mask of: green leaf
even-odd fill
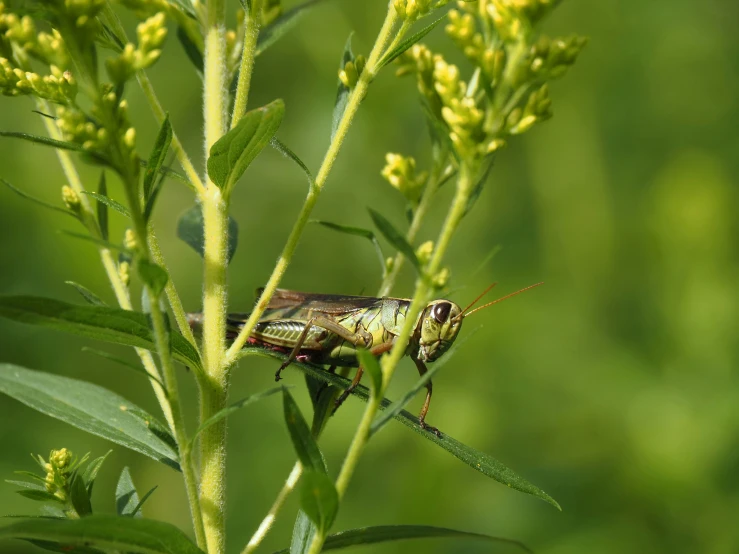
[[[114,362],[122,366],[132,370],[157,383],[161,386],[161,388],[167,390],[164,384],[160,379],[155,376],[149,375],[143,367],[134,363],[124,360],[104,351],[99,350],[88,347],[83,347],[82,352],[89,352]]]
[[[185,212],[179,217],[177,228],[177,236],[197,252],[202,257],[204,257],[204,222],[200,205],[196,205]],[[229,216],[228,225],[228,245],[227,256],[228,262],[230,262],[238,246],[238,224],[235,219]]]
[[[190,440],[192,443],[198,435],[205,429],[227,417],[236,411],[251,404],[278,392],[289,387],[285,386],[279,386],[250,396],[242,399],[221,410],[209,418],[199,426]]]
[[[17,138],[46,146],[50,146],[58,149],[80,152],[89,155],[97,159],[97,161],[106,162],[106,161],[101,154],[92,152],[84,149],[81,145],[73,142],[56,140],[48,137],[41,136],[18,132],[0,131],[0,137]]]
[[[75,472],[71,479],[70,490],[70,498],[72,505],[79,516],[84,517],[91,515],[93,513],[90,499],[85,482],[81,475],[77,472]]]
[[[493,165],[493,156],[489,155],[485,160],[475,183],[466,204],[464,215],[466,216],[474,206],[483,190],[485,184],[487,180]]]
[[[104,462],[112,452],[110,449],[106,454],[97,458],[89,463],[82,474],[89,498],[91,498],[93,487],[98,473]]]
[[[489,455],[463,444],[444,433],[441,437],[420,427],[417,416],[403,410],[393,418],[421,436],[439,446],[477,471],[513,489],[532,495],[545,501],[561,510],[559,504],[548,494],[519,476],[496,459]],[[343,390],[349,387],[351,381],[345,378],[327,371],[320,366],[297,361],[293,361],[291,367],[296,367],[313,377]],[[288,355],[256,346],[242,348],[242,354],[259,356],[284,361]],[[369,398],[369,392],[367,388],[360,385],[351,393],[358,398],[365,401]],[[380,408],[385,411],[393,403],[386,398],[382,400]]]
[[[144,412],[140,408],[118,395],[102,387],[87,382],[33,370],[10,364],[0,364],[0,392],[5,394],[40,412],[65,422],[91,434],[102,437],[150,457],[179,470],[178,457],[176,451],[155,434],[141,417],[134,415],[131,411]]]
[[[337,93],[334,104],[332,118],[331,141],[333,141],[336,131],[341,120],[348,101],[348,97],[350,93],[350,89],[344,85],[340,79],[337,79]],[[343,70],[345,66],[349,61],[354,62],[355,58],[352,51],[351,44],[353,32],[351,32],[346,42],[339,67],[339,71]]]
[[[457,340],[449,351],[441,359],[436,361],[432,366],[425,374],[421,376],[411,389],[404,394],[399,400],[394,402],[386,409],[381,412],[373,422],[370,428],[370,436],[378,431],[391,419],[395,418],[403,409],[415,396],[421,389],[425,389],[426,385],[443,366],[451,359],[458,349],[478,331],[482,327],[477,327],[467,334],[462,338]]]
[[[269,144],[279,152],[296,163],[304,173],[308,179],[310,185],[313,186],[315,183],[314,177],[304,162],[289,148],[277,138],[273,137]]]
[[[325,473],[318,471],[306,470],[301,479],[301,508],[320,531],[325,533],[332,525],[338,512],[339,502],[338,493],[333,483]]]
[[[143,505],[148,499],[155,491],[158,488],[157,484],[146,493],[144,495],[138,503],[133,509],[132,514],[133,517],[144,517],[138,515]]]
[[[20,518],[11,520],[9,524],[0,526],[0,539],[16,539],[54,541],[68,546],[68,552],[75,552],[74,547],[92,547],[141,554],[203,554],[182,531],[171,524],[152,520],[106,515],[94,515],[81,519]]]
[[[416,33],[407,38],[389,52],[385,53],[377,65],[378,71],[393,61],[409,48],[418,42],[434,29],[438,25],[447,18],[446,14],[439,18]]]
[[[468,539],[477,540],[504,545],[514,546],[525,552],[533,554],[533,551],[518,541],[476,533],[462,531],[439,527],[423,525],[386,525],[353,529],[340,532],[327,537],[322,550],[335,550],[355,546],[383,543],[393,541],[412,539],[443,538]],[[287,554],[289,550],[285,549],[274,554]],[[464,552],[462,548],[456,548],[455,551]]]
[[[327,221],[319,220],[311,220],[308,222],[318,224],[341,233],[362,237],[370,241],[373,245],[379,261],[383,276],[385,273],[385,258],[379,243],[374,233],[370,230],[364,228],[342,225]]]
[[[48,298],[28,296],[0,296],[0,316],[23,323],[44,326],[99,340],[157,351],[146,316],[141,313],[113,308],[75,305]],[[182,363],[197,370],[202,371],[199,355],[193,346],[182,335],[172,331],[172,349],[174,357]]]
[[[23,198],[49,209],[71,216],[77,219],[77,215],[65,208],[51,204],[31,196],[20,190],[4,179],[0,178],[0,182],[1,182],[12,191]]]
[[[152,262],[144,260],[139,260],[137,263],[138,272],[142,280],[151,290],[154,297],[158,297],[164,289],[169,279],[167,271],[162,267]]]
[[[75,288],[77,291],[89,304],[97,306],[107,306],[107,304],[102,300],[94,293],[82,285],[73,281],[65,281],[65,283]]]
[[[284,13],[268,26],[262,30],[258,39],[256,53],[256,57],[262,53],[295,26],[301,17],[306,14],[308,10],[314,7],[324,0],[308,0],[302,4],[298,5]]]
[[[46,501],[50,502],[63,503],[60,499],[53,494],[46,491],[47,490],[33,489],[25,489],[23,490],[14,491],[18,494],[26,498],[36,501]]]
[[[152,150],[148,159],[143,181],[144,201],[146,202],[150,197],[155,179],[164,163],[173,135],[172,128],[167,114],[160,128]]]
[[[268,145],[281,123],[285,108],[283,100],[279,99],[263,107],[247,112],[233,129],[229,131],[211,147],[207,165],[208,174],[213,182],[228,194],[247,168],[264,147]]]
[[[194,186],[186,176],[168,167],[160,167],[159,172],[160,176],[169,177],[174,179],[186,185],[195,192],[196,190]],[[140,160],[141,167],[146,168],[147,166],[147,162],[143,160]]]
[[[289,551],[290,554],[307,554],[312,541],[317,529],[305,512],[301,509],[298,513],[293,529],[293,533],[291,541],[291,545]],[[288,550],[280,551],[287,554]]]
[[[371,208],[368,208],[369,213],[375,225],[388,242],[404,255],[420,274],[422,273],[422,268],[413,248],[401,233],[397,231],[393,225],[383,216]]]
[[[335,394],[338,390],[329,386],[324,382],[313,378],[312,376],[305,374],[306,385],[313,405],[313,417],[311,425],[311,432],[314,437],[318,437],[334,406]]]
[[[115,496],[116,498],[116,513],[120,516],[126,516],[133,517],[134,510],[139,503],[139,498],[131,477],[129,468],[125,466],[122,471],[117,484]]]
[[[120,252],[129,253],[130,251],[122,245],[111,243],[111,242],[88,235],[65,230],[60,230],[59,233],[70,237],[92,243],[107,249],[119,251]]]
[[[46,491],[46,487],[40,484],[32,482],[15,480],[5,480],[6,483],[21,487],[21,488],[25,489],[41,491]]]
[[[327,469],[323,457],[306,421],[288,390],[283,388],[284,415],[288,428],[290,436],[299,459],[305,468],[318,472],[326,473]]]
[[[117,211],[123,215],[129,218],[131,217],[130,211],[124,206],[118,202],[102,194],[88,191],[83,191],[83,194],[90,196],[95,199],[98,203],[103,204]]]
[[[108,206],[106,202],[98,201],[97,206],[98,226],[99,224],[102,239],[107,241],[109,237]],[[107,187],[106,183],[105,172],[102,170],[99,183],[97,196],[101,198],[107,198]]]
[[[186,31],[180,26],[177,27],[177,37],[185,52],[188,58],[199,73],[202,75],[204,66],[203,56],[201,51],[188,35]]]
[[[364,370],[370,375],[372,383],[372,393],[375,398],[380,396],[382,388],[383,377],[381,368],[378,359],[367,350],[360,347],[357,352],[359,363]]]

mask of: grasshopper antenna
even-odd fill
[[[478,307],[468,312],[466,311],[472,306],[493,287],[495,283],[492,285],[481,295],[457,317],[461,319],[470,315],[473,313],[483,309],[524,292],[544,284],[543,282],[539,282],[502,297],[493,301]]]
[[[461,314],[462,314],[471,308],[482,298],[494,287],[498,284],[495,282],[490,285],[461,312]]]

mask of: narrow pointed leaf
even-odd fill
[[[286,157],[292,160],[299,166],[306,176],[311,186],[314,185],[315,181],[312,174],[305,163],[288,147],[274,136],[270,142],[271,146]]]
[[[133,517],[144,517],[139,515],[142,508],[144,504],[148,499],[155,491],[158,487],[157,484],[146,493],[144,495],[133,509],[132,514]]]
[[[533,554],[533,551],[518,541],[476,533],[425,525],[387,525],[346,530],[329,536],[324,543],[323,551],[343,549],[349,547],[383,543],[393,541],[413,539],[443,538],[466,539],[483,541],[501,545],[514,547],[520,551]],[[280,551],[274,554],[288,554],[288,549]],[[501,549],[500,552],[512,551],[509,549]],[[456,551],[464,551],[459,547]]]
[[[197,205],[185,212],[179,217],[177,228],[177,236],[194,250],[202,257],[204,257],[204,222],[201,207]],[[238,246],[238,224],[235,219],[229,216],[228,223],[228,240],[227,259],[230,262]]]
[[[349,88],[343,84],[341,80],[337,78],[337,90],[332,117],[331,140],[332,142],[339,124],[341,120],[345,110],[350,92]],[[350,33],[345,45],[340,64],[339,71],[343,70],[347,62],[354,62],[354,56],[352,51],[351,44],[353,33]]]
[[[60,230],[59,233],[64,235],[70,237],[92,243],[107,249],[114,250],[128,254],[130,251],[125,246],[114,243],[88,235],[65,230]]]
[[[324,473],[319,471],[306,470],[301,479],[301,508],[311,520],[318,530],[325,533],[330,528],[334,521],[339,508],[339,499],[337,491],[331,479]]]
[[[207,165],[208,174],[213,182],[220,188],[228,193],[247,168],[265,146],[269,144],[281,123],[285,108],[283,100],[279,99],[263,107],[247,112],[233,129],[228,132],[211,147]]]
[[[79,516],[84,517],[91,515],[93,513],[89,494],[83,478],[79,473],[75,472],[70,485],[70,498],[72,505]]]
[[[144,197],[145,203],[149,198],[156,178],[160,170],[164,163],[173,135],[172,128],[167,114],[160,127],[156,140],[149,157],[144,175],[143,185]]]
[[[357,236],[365,238],[371,242],[377,255],[383,275],[385,274],[385,258],[379,243],[374,233],[370,230],[364,228],[342,225],[327,221],[317,220],[311,220],[310,223],[318,224],[341,233]]]
[[[380,232],[397,250],[403,254],[416,269],[421,274],[421,266],[413,248],[401,233],[397,231],[393,225],[383,216],[371,208],[367,208],[373,221],[373,222]]]
[[[287,11],[280,16],[268,26],[264,28],[260,34],[257,44],[256,56],[258,56],[271,46],[297,24],[301,17],[307,13],[312,8],[324,0],[309,0]]]
[[[23,198],[49,209],[77,218],[75,214],[69,210],[46,202],[29,195],[16,187],[4,179],[0,178],[0,182],[1,182],[12,191]]]
[[[26,498],[36,501],[52,502],[59,503],[63,503],[60,499],[53,494],[46,491],[47,490],[33,489],[24,489],[22,490],[14,491],[18,494]]]
[[[545,501],[561,510],[560,506],[551,496],[518,475],[495,458],[457,441],[442,431],[441,437],[420,427],[417,416],[403,410],[393,418],[421,436],[439,446],[477,471],[511,488],[534,496]],[[320,366],[301,362],[293,361],[290,367],[296,367],[311,376],[343,390],[351,384],[350,380],[335,374],[330,373]],[[248,347],[242,350],[243,355],[255,355],[285,361],[286,355],[259,347]],[[367,401],[370,393],[366,387],[359,385],[351,394],[362,400]],[[386,410],[393,403],[386,398],[381,401],[381,409]]]
[[[13,485],[18,486],[24,489],[34,490],[41,491],[46,491],[45,486],[39,483],[30,482],[26,481],[10,480],[5,480],[6,483]]]
[[[279,386],[250,396],[242,399],[221,410],[209,418],[198,427],[190,440],[194,441],[197,436],[205,429],[227,417],[238,410],[289,387],[283,386]]]
[[[165,464],[178,469],[177,454],[173,448],[152,432],[145,419],[130,413],[134,410],[141,413],[142,409],[116,394],[102,387],[87,382],[33,370],[10,364],[0,364],[0,392],[5,394],[40,412],[70,424],[82,430],[104,438],[150,457]]]
[[[75,552],[77,547],[91,547],[140,554],[203,554],[181,530],[171,524],[152,520],[105,515],[95,515],[82,519],[66,519],[26,518],[10,520],[8,524],[0,525],[0,539],[14,539],[53,541],[67,546],[67,552]]]
[[[162,267],[155,263],[144,260],[139,260],[137,263],[137,267],[139,275],[146,286],[150,288],[154,296],[157,297],[162,293],[169,279],[167,271]]]
[[[382,372],[378,359],[371,354],[368,350],[361,348],[357,350],[359,362],[363,369],[370,375],[372,383],[371,391],[374,398],[379,397],[381,392],[383,379]]]
[[[185,52],[188,58],[199,73],[202,75],[204,66],[203,56],[201,51],[188,35],[186,31],[180,26],[177,27],[177,37]]]
[[[137,312],[106,307],[74,305],[52,299],[29,296],[0,296],[0,316],[23,323],[44,326],[99,340],[157,351],[146,316]],[[202,370],[198,353],[190,343],[179,333],[172,331],[172,351],[175,358],[182,363],[197,370]]]
[[[398,45],[390,51],[385,54],[378,63],[378,70],[389,64],[409,48],[421,40],[437,26],[443,21],[447,19],[447,15],[444,15],[414,34],[404,40]]]
[[[107,352],[87,347],[83,347],[82,352],[89,352],[114,362],[120,365],[136,372],[140,374],[144,377],[158,383],[164,390],[166,388],[163,382],[155,376],[149,375],[142,366],[122,359]]]
[[[110,449],[106,454],[97,458],[89,463],[82,474],[87,490],[88,496],[91,496],[95,480],[100,469],[107,458],[112,452]]]
[[[101,236],[103,240],[107,241],[109,237],[108,207],[107,203],[99,200],[97,204],[97,210],[98,224],[100,228]],[[99,182],[97,197],[102,198],[107,198],[107,187],[106,182],[105,173],[103,170]]]
[[[105,302],[100,299],[97,295],[82,285],[73,281],[65,281],[65,283],[71,286],[90,304],[96,306],[107,306]]]
[[[122,471],[117,484],[115,496],[116,500],[116,513],[120,516],[126,516],[133,517],[134,510],[139,503],[139,497],[132,480],[129,469],[126,465]]]
[[[283,389],[284,413],[290,436],[299,459],[305,468],[318,472],[326,473],[327,469],[323,457],[306,421],[303,417],[297,405],[287,389]]]
[[[289,554],[307,554],[312,541],[317,529],[315,525],[310,519],[306,513],[300,509],[294,525]],[[287,554],[287,549],[280,552]]]
[[[88,191],[83,191],[83,193],[95,199],[98,203],[103,204],[117,211],[123,215],[129,218],[131,217],[130,211],[125,206],[118,202],[106,196],[101,193],[92,192]]]

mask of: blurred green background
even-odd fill
[[[571,73],[552,87],[555,118],[516,140],[500,155],[479,203],[456,235],[447,260],[453,272],[454,299],[463,305],[494,280],[498,296],[541,280],[547,285],[478,314],[465,330],[484,324],[437,377],[429,421],[451,436],[491,454],[558,499],[564,512],[486,478],[394,422],[368,446],[342,507],[334,529],[394,523],[425,523],[514,538],[545,554],[652,552],[723,554],[739,552],[739,379],[737,374],[739,314],[737,224],[739,157],[739,41],[736,37],[739,4],[725,1],[565,1],[543,27],[548,34],[587,34],[592,40]],[[294,31],[257,59],[251,107],[282,97],[288,109],[278,136],[316,170],[328,143],[338,60],[347,35],[353,30],[355,52],[367,54],[383,18],[386,1],[334,0],[311,12]],[[413,82],[384,72],[369,91],[315,211],[315,218],[369,227],[368,206],[403,224],[403,200],[379,175],[387,151],[415,155],[423,168],[429,145]],[[4,188],[0,190],[0,292],[82,301],[64,280],[78,281],[114,303],[94,247],[57,234],[58,229],[78,230],[67,218],[35,207]],[[6,397],[0,397],[0,476],[11,479],[14,469],[36,470],[28,454],[65,446],[78,453],[114,451],[94,489],[95,508],[112,512],[115,481],[127,464],[141,493],[159,484],[143,512],[189,529],[186,497],[178,474],[158,463],[45,417]],[[232,214],[241,225],[239,248],[229,270],[231,308],[248,311],[256,288],[266,281],[306,192],[306,181],[291,162],[265,150],[236,189]],[[238,553],[261,520],[295,460],[277,396],[235,414],[229,422],[228,551]],[[147,381],[80,350],[90,341],[0,320],[1,360],[98,383],[153,411],[156,404]],[[282,285],[299,290],[352,294],[375,291],[381,279],[370,243],[309,225]],[[172,33],[162,60],[150,75],[181,139],[193,157],[201,160],[201,84]],[[156,225],[165,255],[187,310],[199,310],[202,261],[174,235],[177,216],[193,203],[188,190],[169,181],[157,208]],[[59,202],[64,178],[52,150],[2,138],[0,145],[0,176],[46,201]],[[364,405],[352,398],[330,424],[321,444],[335,474]],[[233,372],[233,399],[273,386],[274,362],[249,359]],[[0,103],[0,129],[44,134],[29,99],[5,99]],[[363,549],[367,552],[489,552],[483,543],[429,540]],[[142,154],[148,152],[157,128],[140,93],[130,86],[129,96]],[[265,553],[288,545],[298,502],[292,497],[265,543]],[[1,483],[0,514],[33,513],[38,507]],[[405,359],[389,394],[394,398],[417,379],[412,362]],[[451,189],[443,192],[420,238],[434,239]],[[300,371],[285,372],[307,413],[309,404]],[[439,28],[427,42],[435,49],[451,53],[452,45]],[[196,409],[191,378],[182,370],[180,383],[192,413]],[[401,297],[411,292],[413,275],[405,271],[394,292]],[[503,249],[483,271],[470,276],[495,245]],[[97,183],[98,171],[80,164],[88,188]],[[20,543],[2,543],[1,552],[26,552]],[[121,236],[125,223],[114,213],[114,236]],[[103,346],[133,360],[130,350]],[[110,195],[122,199],[117,182]]]

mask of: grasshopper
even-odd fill
[[[390,350],[405,323],[411,300],[388,297],[349,296],[305,293],[278,288],[247,341],[251,344],[263,346],[289,354],[275,374],[275,381],[281,380],[281,372],[294,361],[327,365],[331,373],[338,367],[358,367],[350,386],[334,401],[336,410],[359,384],[364,370],[358,363],[357,349],[364,348],[376,357]],[[541,284],[533,285],[471,310],[474,305],[493,287],[495,282],[463,310],[454,302],[444,299],[432,300],[417,318],[405,352],[414,362],[421,376],[427,372],[426,363],[435,361],[451,347],[461,328],[464,318],[475,312]],[[227,336],[232,340],[237,336],[249,314],[232,313],[227,317]],[[439,431],[425,422],[432,394],[432,381],[426,383],[427,394],[418,419],[421,427],[440,436]],[[191,326],[200,323],[200,314],[190,314]],[[261,296],[262,289],[257,289],[257,296]]]

